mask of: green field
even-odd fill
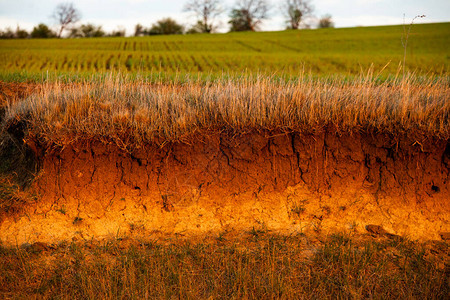
[[[87,75],[113,71],[132,74],[152,74],[156,73],[173,74],[209,74],[213,75],[249,73],[284,75],[294,76],[300,73],[310,73],[316,75],[326,75],[330,74],[353,75],[366,71],[373,65],[375,72],[379,72],[387,65],[382,74],[395,74],[403,60],[404,51],[401,40],[404,26],[380,26],[334,29],[325,29],[273,32],[258,32],[234,33],[207,35],[159,36],[124,38],[58,39],[38,40],[0,40],[0,79],[10,79],[39,77],[42,73]],[[450,63],[450,23],[438,23],[434,24],[414,24],[408,41],[407,56],[407,69],[423,75],[448,75]]]

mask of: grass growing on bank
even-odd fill
[[[328,130],[339,134],[356,132],[385,133],[394,136],[407,135],[413,138],[435,137],[447,140],[450,136],[449,118],[450,114],[450,88],[448,78],[432,79],[412,76],[379,82],[370,73],[350,81],[300,78],[295,81],[283,81],[269,77],[247,77],[240,80],[227,79],[208,82],[200,81],[189,81],[165,83],[149,83],[143,80],[128,81],[123,77],[112,77],[69,84],[48,81],[26,98],[8,105],[1,132],[22,132],[26,141],[38,142],[42,146],[63,146],[79,140],[96,139],[116,143],[119,147],[130,150],[148,143],[181,140],[200,132],[214,133],[228,131],[244,133],[253,130],[313,133]]]
[[[383,299],[445,299],[449,293],[449,245],[441,242],[423,244],[399,239],[377,239],[337,234],[329,236],[323,243],[305,236],[281,236],[260,232],[237,238],[223,235],[198,242],[180,240],[169,242],[140,242],[132,240],[93,242],[63,243],[52,249],[47,246],[38,244],[18,249],[0,248],[0,295],[4,297],[82,298],[93,299],[170,299],[174,298],[193,299],[270,299],[274,298],[293,299],[340,299],[345,298],[360,299],[364,298]]]

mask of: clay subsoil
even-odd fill
[[[326,132],[309,135],[297,133],[251,132],[244,134],[217,133],[199,134],[184,142],[148,145],[131,153],[123,151],[113,144],[91,141],[86,141],[45,152],[39,159],[40,170],[28,192],[36,196],[18,214],[4,215],[0,222],[0,242],[11,245],[37,242],[54,243],[64,240],[87,240],[130,236],[146,239],[156,235],[173,234],[184,236],[225,232],[234,230],[275,232],[285,234],[311,233],[326,234],[334,232],[366,232],[368,225],[381,226],[387,233],[418,240],[441,239],[450,229],[450,141],[430,139],[419,143],[406,137],[394,139],[386,135],[356,134],[336,135],[331,129]]]

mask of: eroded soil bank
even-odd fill
[[[63,240],[109,238],[128,236],[147,238],[159,234],[193,235],[234,230],[263,230],[283,233],[353,231],[365,232],[368,224],[380,225],[389,233],[416,239],[440,239],[440,233],[450,232],[450,142],[441,140],[414,141],[405,137],[396,141],[384,135],[357,134],[340,136],[325,133],[313,135],[289,133],[250,132],[246,134],[232,135],[224,133],[198,135],[186,142],[151,145],[131,153],[120,150],[117,146],[93,141],[73,144],[62,149],[57,149],[42,156],[39,171],[30,192],[38,196],[18,214],[3,216],[0,226],[0,240],[5,244],[33,243],[38,241],[51,243]]]

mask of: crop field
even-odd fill
[[[403,26],[386,26],[380,27],[330,29],[251,33],[234,33],[211,35],[197,35],[127,38],[60,39],[40,40],[0,40],[0,76],[7,79],[15,74],[23,74],[19,77],[38,77],[47,72],[61,74],[88,74],[110,71],[118,71],[123,73],[142,74],[161,72],[166,75],[180,73],[196,74],[201,73],[219,76],[226,74],[257,73],[295,76],[301,73],[311,73],[315,75],[339,74],[344,75],[357,75],[371,67],[387,76],[398,71],[399,63],[403,61],[403,48],[401,40],[403,33]],[[450,23],[413,25],[407,48],[407,66],[409,70],[424,75],[447,75],[450,64]]]
[[[413,25],[406,50],[402,45],[403,26],[389,26],[269,32],[109,38],[0,40],[0,298],[135,299],[447,299],[450,292],[450,47],[450,23]]]

